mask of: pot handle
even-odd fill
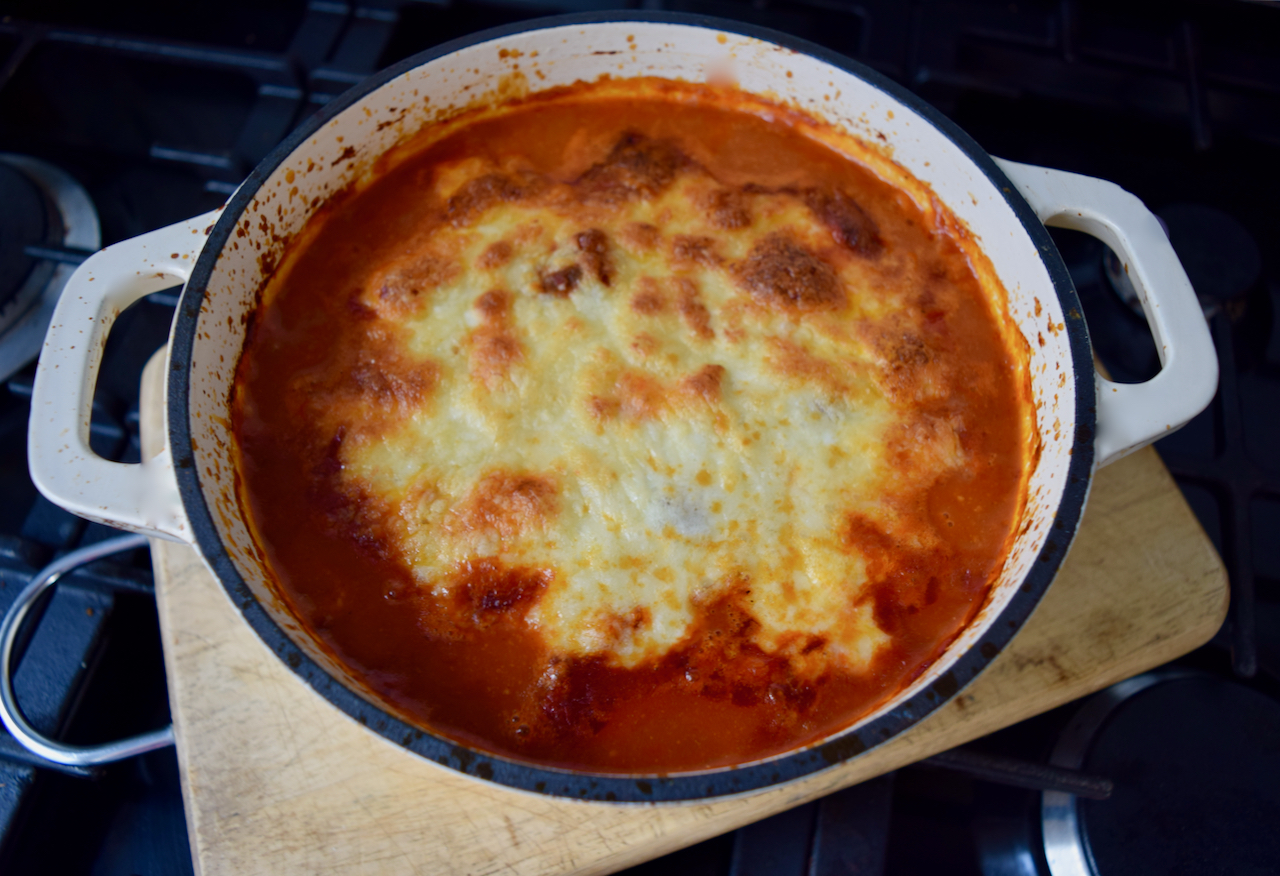
[[[1210,403],[1217,389],[1218,361],[1207,325],[1192,286],[1158,220],[1138,198],[1113,183],[1074,173],[995,159],[1045,225],[1083,231],[1101,240],[1118,254],[1140,299],[1156,344],[1162,368],[1156,376],[1141,384],[1118,384],[1098,374],[1096,457],[1098,467],[1116,460],[1181,427]]]
[[[87,259],[75,272],[63,290],[46,335],[35,378],[28,438],[28,460],[33,483],[53,503],[89,520],[174,541],[190,541],[189,526],[182,507],[169,449],[134,465],[105,460],[89,447],[91,408],[102,355],[112,324],[129,305],[146,295],[186,281],[220,209],[107,247]]]

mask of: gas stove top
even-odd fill
[[[929,0],[648,0],[638,5],[559,0],[221,3],[197,13],[182,4],[7,2],[0,23],[0,376],[0,418],[0,608],[6,607],[39,567],[65,552],[116,534],[71,516],[39,497],[26,474],[25,441],[37,330],[68,271],[94,249],[214,208],[285,134],[334,96],[381,67],[475,29],[556,13],[611,8],[679,11],[738,19],[796,34],[858,59],[921,94],[997,156],[1109,178],[1138,195],[1160,216],[1199,294],[1222,362],[1221,388],[1210,410],[1156,446],[1227,565],[1232,582],[1231,617],[1211,643],[1168,667],[949,753],[642,866],[636,871],[747,874],[862,873],[1056,874],[1158,872],[1271,872],[1280,857],[1276,836],[1280,691],[1280,352],[1280,266],[1275,257],[1280,176],[1280,9],[1266,3]],[[101,741],[160,726],[168,716],[146,550],[95,563],[69,576],[39,609],[39,624],[20,644],[14,687],[36,728],[69,741]],[[101,769],[52,769],[0,732],[0,872],[179,873],[192,871],[175,759],[167,749]],[[1157,352],[1115,259],[1092,237],[1053,231],[1080,293],[1098,357],[1118,381],[1140,381],[1159,370]],[[166,337],[178,290],[152,295],[124,314],[110,338],[95,401],[91,440],[99,454],[124,461],[138,460],[138,390],[141,367]]]

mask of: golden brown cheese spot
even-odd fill
[[[590,168],[577,182],[586,200],[610,205],[637,198],[651,198],[659,194],[670,185],[687,159],[674,145],[666,141],[654,140],[634,132],[625,133],[604,160]]]
[[[469,369],[473,378],[491,390],[495,389],[509,377],[512,366],[523,357],[523,350],[509,319],[511,300],[509,294],[502,290],[495,289],[487,292],[477,298],[473,306],[481,315],[482,324],[469,333]]]
[[[590,229],[578,234],[575,239],[577,245],[583,256],[584,263],[593,276],[604,286],[610,286],[612,281],[613,268],[609,253],[609,241],[607,235],[599,229]]]
[[[685,395],[697,398],[710,404],[716,404],[721,399],[722,384],[727,370],[722,366],[717,364],[709,364],[704,366],[693,375],[682,380],[680,384],[680,389]]]
[[[297,418],[322,424],[323,441],[328,441],[335,430],[374,434],[421,410],[427,403],[441,380],[441,366],[434,360],[414,360],[402,352],[391,335],[396,333],[376,328],[367,333],[364,345],[347,347],[316,368],[298,375],[288,385],[285,397],[286,408]],[[341,428],[343,422],[351,424],[348,429]]]
[[[852,391],[852,378],[858,369],[819,357],[802,345],[790,339],[771,336],[768,340],[770,351],[765,361],[774,372],[801,383],[809,383],[820,387],[828,394],[838,397],[849,395]]]
[[[455,260],[428,250],[397,261],[371,279],[359,303],[381,316],[394,318],[414,312],[424,305],[429,293],[457,278],[462,270]]]
[[[468,226],[482,213],[497,204],[516,202],[535,192],[539,187],[533,178],[518,179],[502,173],[489,173],[465,183],[460,190],[449,198],[445,207],[445,218],[456,228]]]
[[[499,320],[509,312],[511,301],[510,295],[502,289],[493,289],[484,293],[476,299],[474,306],[485,321]]]
[[[635,370],[627,370],[618,378],[615,388],[616,396],[620,404],[620,412],[623,417],[632,420],[643,420],[658,417],[666,407],[666,394],[660,382],[649,374]]]
[[[879,254],[883,246],[876,224],[863,210],[854,199],[842,191],[823,189],[808,189],[802,195],[807,206],[828,229],[837,243],[852,252],[868,257],[873,257]]]
[[[606,420],[616,418],[621,411],[621,403],[616,397],[593,395],[588,398],[587,407],[591,416],[597,420]]]
[[[557,488],[550,476],[502,471],[485,474],[468,496],[454,509],[445,525],[445,530],[455,534],[492,533],[503,539],[514,539],[526,531],[546,526],[557,512]]]
[[[630,345],[631,350],[637,354],[640,358],[646,358],[651,356],[658,351],[660,345],[657,339],[647,333],[640,333],[633,338]]]
[[[582,268],[576,264],[572,264],[560,270],[543,274],[539,281],[539,292],[556,297],[568,297],[573,290],[577,287],[583,276]]]
[[[677,235],[672,239],[671,248],[672,258],[677,265],[699,265],[704,267],[713,268],[718,266],[723,262],[716,252],[716,243],[712,238],[705,236],[683,235]]]
[[[876,330],[870,328],[873,348],[877,358],[876,382],[890,398],[920,402],[945,398],[949,382],[946,370],[927,341],[911,328],[898,328],[896,319],[889,326]]]
[[[666,308],[667,302],[658,284],[652,277],[644,276],[638,278],[635,284],[637,291],[630,301],[631,310],[635,313],[648,316],[663,312]]]
[[[470,372],[474,378],[491,390],[495,389],[509,376],[512,365],[522,358],[522,350],[519,342],[514,333],[504,327],[479,329],[472,333],[469,360]]]
[[[905,333],[889,340],[888,347],[890,351],[889,357],[890,367],[895,370],[901,371],[924,366],[931,362],[933,357],[922,339],[916,335],[909,333]]]
[[[626,224],[622,231],[622,240],[634,249],[644,252],[652,251],[659,245],[661,238],[661,231],[656,227],[647,223],[633,223]]]
[[[681,277],[674,280],[678,296],[677,305],[679,312],[687,327],[701,340],[712,340],[716,336],[710,324],[710,312],[700,299],[697,285],[690,279]]]
[[[631,422],[639,422],[659,418],[670,409],[670,388],[652,374],[637,368],[627,368],[614,373],[612,377],[604,378],[611,383],[606,390],[588,395],[586,401],[587,410],[596,421],[620,419]]]
[[[510,262],[514,251],[512,244],[505,240],[499,240],[486,248],[477,261],[477,267],[488,270],[501,267]]]
[[[740,190],[721,189],[715,191],[709,196],[707,205],[708,213],[712,225],[721,230],[738,230],[750,227],[752,220],[745,193]]]
[[[735,266],[735,275],[738,283],[758,301],[770,306],[804,311],[839,308],[845,304],[845,294],[833,268],[785,233],[775,232],[762,239],[753,246],[746,260]]]
[[[422,406],[427,395],[440,379],[440,367],[434,362],[411,362],[399,355],[381,356],[366,355],[360,357],[351,370],[343,392],[353,400],[369,402],[380,412],[390,412],[400,416],[409,415]]]

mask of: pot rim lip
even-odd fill
[[[236,607],[266,646],[309,686],[352,719],[427,760],[517,790],[564,798],[625,803],[677,803],[741,795],[801,779],[849,760],[899,735],[950,700],[995,659],[1029,617],[1053,580],[1077,530],[1091,484],[1096,428],[1096,381],[1088,332],[1073,282],[1048,231],[989,154],[953,122],[915,94],[867,66],[807,40],[764,27],[709,16],[668,12],[612,11],[541,17],[476,32],[431,48],[384,69],[343,93],[298,127],[255,168],[226,204],[196,261],[175,313],[169,355],[167,431],[180,495],[196,545]],[[753,38],[810,56],[859,78],[904,104],[941,132],[979,168],[1012,209],[1037,250],[1062,305],[1069,346],[1075,396],[1076,427],[1064,487],[1048,537],[1016,592],[987,628],[932,684],[878,717],[796,750],[739,766],[662,775],[588,773],[537,765],[478,750],[419,728],[360,697],[314,662],[276,623],[249,589],[223,545],[204,495],[191,441],[189,369],[204,295],[216,263],[242,215],[263,183],[301,144],[332,119],[404,73],[459,50],[508,36],[566,26],[627,23],[683,25]]]

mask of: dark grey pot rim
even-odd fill
[[[1090,343],[1081,307],[1065,265],[1045,227],[989,155],[961,129],[920,98],[870,68],[813,43],[771,29],[699,15],[621,11],[547,17],[483,31],[438,46],[385,69],[340,96],[296,130],[253,171],[231,199],[210,234],[184,290],[173,324],[168,379],[169,438],[182,500],[197,546],[236,606],[264,643],[295,673],[332,704],[364,726],[420,756],[460,772],[523,791],[575,799],[643,803],[688,801],[742,794],[799,779],[856,757],[905,731],[948,701],[993,661],[1029,617],[1056,574],[1077,529],[1088,493],[1094,458],[1096,385]],[[409,724],[358,696],[316,664],[273,620],[243,580],[222,543],[205,499],[191,444],[189,370],[201,306],[212,271],[239,218],[270,174],[307,138],[342,111],[409,70],[468,46],[532,30],[612,22],[662,23],[701,27],[759,39],[815,58],[858,77],[909,106],[941,131],[984,172],[1014,211],[1043,261],[1062,305],[1071,354],[1077,424],[1065,488],[1047,541],[1012,599],[982,634],[933,684],[873,721],[801,750],[743,766],[703,772],[645,776],[596,774],[541,767],[472,749]]]

